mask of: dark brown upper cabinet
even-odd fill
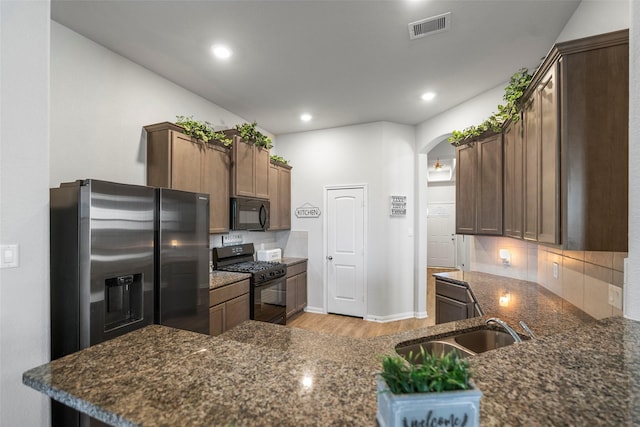
[[[252,143],[244,141],[234,129],[228,131],[224,131],[227,136],[233,138],[233,143],[231,151],[232,160],[231,167],[231,187],[230,191],[232,197],[249,197],[265,199],[269,199],[269,185],[270,153],[268,149],[259,147]]]
[[[510,122],[506,127],[503,135],[504,153],[504,192],[503,205],[504,209],[503,226],[505,236],[519,239],[523,239],[523,224],[524,220],[523,205],[524,201],[523,192],[524,173],[523,154],[523,124],[522,120]]]
[[[503,180],[502,176],[503,164],[503,157],[502,134],[494,134],[456,148],[457,161],[456,174],[456,234],[502,235],[503,231],[502,217],[503,213]]]
[[[523,98],[524,132],[524,238],[550,244],[558,245],[567,250],[608,251],[627,252],[628,245],[628,31],[624,30],[558,44],[551,51],[538,70]]]
[[[207,143],[184,134],[182,128],[170,122],[163,122],[144,127],[147,133],[147,185],[193,192],[208,193],[210,197],[210,216],[209,233],[216,233],[229,231],[229,212],[230,208],[229,197],[230,150],[222,145],[214,142]]]

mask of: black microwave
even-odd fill
[[[268,200],[245,198],[231,198],[231,212],[230,216],[231,222],[231,230],[266,231],[269,227],[269,216],[270,204]]]

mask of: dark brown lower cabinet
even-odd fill
[[[286,293],[286,303],[287,319],[303,311],[307,304],[307,261],[287,266]]]
[[[436,278],[436,302],[435,306],[436,314],[436,324],[467,319],[481,315],[479,306],[466,286],[447,282]]]
[[[210,291],[210,309],[209,313],[210,329],[210,335],[218,335],[232,328],[245,321],[250,319],[250,308],[249,279],[248,279],[214,289]]]

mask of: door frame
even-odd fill
[[[324,312],[329,314],[328,307],[328,268],[329,266],[327,258],[328,244],[328,218],[329,192],[332,190],[359,189],[363,190],[363,248],[363,275],[364,287],[363,291],[364,303],[364,310],[363,319],[366,319],[368,315],[368,277],[367,273],[368,243],[368,184],[353,184],[351,185],[327,185],[323,187],[323,208],[325,213],[323,221],[323,230],[322,234],[323,242],[323,294]]]

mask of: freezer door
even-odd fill
[[[157,189],[156,262],[156,323],[181,329],[209,334],[209,308],[208,304],[209,282],[208,264],[209,260],[209,195],[166,189]]]

